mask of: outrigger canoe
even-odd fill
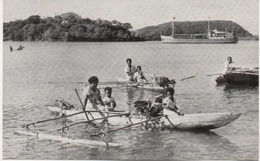
[[[160,122],[164,124],[164,126],[168,128],[172,128],[182,130],[209,130],[221,127],[226,125],[232,122],[241,116],[241,113],[236,114],[230,113],[215,113],[193,114],[185,114],[184,116],[180,116],[170,110],[164,109],[164,114],[168,117],[164,117],[160,118]],[[124,126],[128,124],[133,124],[147,120],[147,118],[145,117],[132,115],[128,116],[123,115],[120,117],[109,117],[108,119],[108,123],[113,126]],[[71,115],[74,115],[66,118],[74,122],[76,122],[86,120],[86,117],[83,111],[82,113],[75,115],[72,114],[77,113],[79,113],[79,110],[62,110],[58,107],[49,106],[48,109],[52,112],[57,113],[61,113],[66,116]],[[93,112],[89,112],[92,113],[87,115],[92,119],[98,118],[102,118],[99,112],[95,111]],[[110,116],[117,115],[121,112],[109,112],[108,115]],[[95,123],[99,123],[103,120],[101,119],[96,121],[95,122]]]

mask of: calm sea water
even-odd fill
[[[224,64],[227,56],[232,56],[236,66],[253,68],[259,66],[258,42],[246,41],[241,41],[237,44],[207,45],[164,45],[159,42],[95,43],[8,42],[3,43],[3,137],[3,159],[50,159],[54,160],[63,159],[85,160],[96,159],[139,159],[206,160],[210,159],[229,160],[258,160],[259,127],[258,122],[259,111],[258,107],[259,91],[258,87],[225,85],[217,87],[214,80],[216,76],[206,76],[205,74],[221,73],[224,69]],[[69,145],[58,142],[34,139],[13,134],[13,130],[22,130],[20,125],[54,117],[55,115],[50,114],[46,106],[53,103],[57,99],[63,99],[79,107],[80,103],[75,93],[74,88],[80,89],[83,85],[76,82],[86,82],[89,77],[93,75],[98,76],[101,82],[115,82],[119,78],[125,77],[123,70],[126,58],[133,58],[133,65],[141,65],[144,72],[167,76],[177,80],[175,96],[179,108],[185,113],[202,113],[221,112],[244,113],[239,119],[228,125],[207,133],[203,132],[157,131],[145,130],[139,127],[125,130],[109,135],[110,141],[123,144],[123,148],[105,148]],[[128,110],[136,100],[146,100],[160,93],[147,90],[140,90],[132,88],[120,87],[112,89],[118,105],[117,110]],[[44,133],[59,135],[56,131],[61,125],[60,120],[47,123],[39,124],[36,129]],[[71,128],[72,135],[77,138],[93,139],[97,138],[89,138],[89,131],[81,126]],[[16,48],[21,44],[25,46],[25,50],[9,52],[9,46]],[[196,74],[195,78],[180,81],[180,79]]]

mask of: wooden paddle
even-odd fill
[[[75,89],[75,91],[82,106],[82,110],[83,110],[87,119],[88,121],[89,119],[86,112],[85,108],[82,102],[78,93],[77,89]]]
[[[181,81],[186,80],[191,78],[195,78],[196,75],[194,75],[192,76],[186,77],[182,79],[179,80]]]
[[[207,76],[212,76],[217,75],[221,75],[223,73],[216,73],[214,74],[207,74]]]

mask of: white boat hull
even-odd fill
[[[164,114],[168,115],[169,121],[170,119],[171,123],[164,117],[160,119],[160,122],[164,122],[164,124],[167,128],[171,128],[183,130],[194,130],[198,129],[203,130],[208,130],[218,128],[226,125],[232,122],[238,118],[242,114],[222,113],[216,113],[194,114],[186,114],[183,116],[179,116],[173,112],[172,111],[164,110]],[[129,119],[129,118],[125,116],[120,116],[122,117],[114,117],[108,118],[108,122],[113,126],[124,126],[133,123],[137,123],[143,121],[147,120],[146,119],[145,117],[140,117],[136,116]],[[51,112],[59,113],[61,112],[65,115],[69,115],[80,111],[75,110],[67,110],[61,111],[61,109],[57,107],[50,107],[52,106],[48,107]],[[77,122],[81,121],[86,120],[86,117],[84,113],[76,115],[69,117],[65,117],[73,122]],[[101,118],[101,115],[97,112],[92,113],[92,114],[94,118]],[[109,114],[109,116],[116,115],[118,114],[112,113],[114,114]],[[103,120],[98,120],[95,122],[99,123]],[[89,119],[94,119],[89,115],[88,115]]]
[[[174,38],[170,36],[162,36],[161,34],[161,39],[162,43],[177,44],[214,44],[231,43],[237,43],[238,41],[238,39],[236,38],[222,38],[216,39],[218,38],[210,39],[186,39],[178,38]]]

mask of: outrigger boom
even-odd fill
[[[35,132],[35,125],[37,124],[46,122],[60,119],[65,118],[84,113],[87,114],[87,113],[91,114],[92,112],[95,113],[100,113],[100,111],[81,111],[83,112],[78,112],[65,116],[49,119],[38,121],[24,125],[22,125],[22,128],[26,128],[28,130],[24,131],[14,131],[15,134],[25,135],[29,136],[33,136],[40,139],[52,140],[59,141],[65,143],[82,144],[94,146],[101,146],[114,147],[118,147],[122,146],[122,144],[114,143],[110,143],[101,141],[97,141],[81,139],[75,139],[70,137],[69,134],[68,129],[69,131],[69,127],[80,124],[85,123],[91,123],[94,121],[98,120],[102,120],[106,121],[107,118],[114,117],[128,116],[129,114],[129,112],[119,113],[121,112],[115,112],[111,113],[116,115],[105,116],[107,117],[89,119],[89,120],[71,124],[67,126],[65,126],[57,130],[58,131],[62,131],[62,137],[48,134],[39,133]],[[30,126],[33,126],[33,129],[30,129]],[[67,137],[63,137],[65,136],[66,133]]]

